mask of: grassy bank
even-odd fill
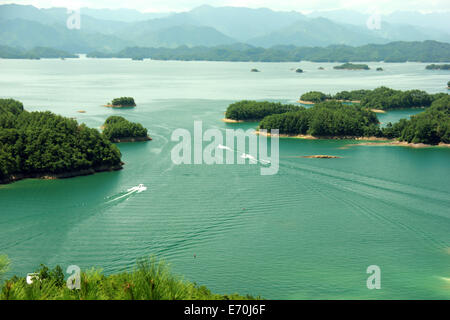
[[[25,278],[16,276],[3,282],[1,276],[6,270],[9,262],[3,255],[0,259],[0,300],[239,300],[256,299],[250,295],[244,296],[236,294],[214,294],[207,288],[185,280],[171,272],[169,266],[163,261],[158,261],[154,258],[139,259],[132,271],[119,273],[111,275],[104,275],[101,270],[92,269],[87,271],[82,271],[80,276],[81,280],[80,289],[69,290],[62,268],[57,266],[52,270],[42,264],[40,269],[36,271],[37,276],[32,284],[28,284]]]

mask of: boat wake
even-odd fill
[[[259,163],[265,165],[269,165],[271,162],[269,160],[259,159],[259,160],[255,157],[249,154],[243,153],[240,156],[240,158],[244,159],[248,159],[251,164],[254,164]],[[237,153],[240,151],[234,150],[226,146],[219,144],[217,147],[217,149],[230,151],[231,152]]]
[[[126,193],[122,195],[111,200],[107,201],[107,203],[110,203],[121,199],[129,196],[136,193],[140,193],[147,190],[147,186],[146,188],[143,184],[139,184],[139,185],[128,189]]]

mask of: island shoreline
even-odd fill
[[[109,172],[118,171],[122,169],[124,164],[122,161],[121,164],[114,166],[101,166],[93,168],[77,170],[68,172],[60,173],[34,173],[22,174],[20,173],[12,175],[4,179],[0,179],[0,184],[8,184],[27,179],[34,179],[51,180],[71,178],[81,176],[85,176],[103,172]]]
[[[289,138],[309,140],[344,140],[365,141],[369,141],[365,143],[352,144],[350,145],[360,146],[364,145],[369,146],[399,146],[415,148],[445,147],[447,148],[450,147],[450,144],[440,143],[436,145],[425,144],[421,143],[409,143],[405,141],[399,141],[394,139],[390,139],[382,137],[370,137],[348,136],[329,136],[317,137],[309,135],[299,135],[277,134],[281,138]],[[255,134],[264,136],[271,137],[271,133],[262,133],[259,131],[255,131]],[[371,141],[379,141],[377,142],[369,142]]]

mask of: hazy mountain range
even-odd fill
[[[315,12],[305,15],[298,12],[281,12],[268,9],[253,9],[237,7],[220,7],[202,6],[187,12],[177,13],[143,13],[130,9],[113,10],[81,8],[81,30],[70,30],[65,26],[69,15],[66,8],[39,9],[32,6],[10,4],[0,6],[0,45],[29,49],[39,46],[80,53],[94,51],[114,52],[132,46],[150,47],[213,46],[241,43],[264,47],[279,45],[312,46],[327,46],[332,44],[351,45],[357,46],[370,43],[381,44],[393,41],[411,41],[434,40],[450,42],[450,13],[439,13],[423,14],[416,12],[397,12],[381,17],[381,30],[371,30],[365,25],[369,16],[355,11],[340,10]]]

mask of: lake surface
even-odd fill
[[[0,96],[21,100],[27,110],[49,110],[98,128],[109,115],[122,115],[147,127],[152,138],[151,143],[119,144],[126,165],[122,171],[55,181],[27,180],[0,186],[0,253],[8,254],[13,263],[10,274],[24,275],[38,268],[39,264],[101,268],[108,274],[132,267],[137,258],[153,254],[170,262],[175,272],[216,292],[250,294],[276,299],[337,299],[341,298],[392,299],[450,299],[450,149],[440,148],[417,149],[387,146],[357,146],[351,141],[308,141],[293,139],[280,139],[280,168],[277,175],[261,177],[259,165],[173,165],[170,155],[175,142],[170,141],[171,133],[178,128],[192,129],[195,120],[202,120],[204,129],[251,128],[257,124],[225,124],[221,120],[228,104],[241,99],[267,99],[293,103],[305,91],[316,90],[331,93],[343,90],[370,89],[383,85],[398,89],[421,89],[431,92],[447,92],[448,71],[425,71],[425,64],[415,63],[396,64],[370,63],[371,71],[336,71],[327,63],[256,63],[140,61],[122,60],[69,59],[63,60],[0,60]],[[118,96],[133,96],[138,105],[135,109],[113,110],[101,106]],[[381,269],[381,290],[368,290],[366,268],[377,264]],[[383,123],[410,116],[421,110],[403,110],[378,115]],[[327,154],[343,157],[339,159],[301,159],[301,155]],[[125,196],[127,189],[142,183],[148,187],[148,191]],[[298,75],[291,69],[301,67],[306,72]],[[261,73],[251,73],[250,68],[258,68]],[[374,71],[380,65],[385,72]]]

